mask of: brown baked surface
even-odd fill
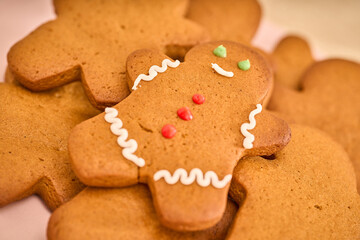
[[[282,150],[275,155],[275,159],[269,160],[259,157],[246,158],[241,160],[234,171],[230,194],[241,205],[232,226],[227,239],[257,240],[288,239],[298,240],[303,239],[360,239],[360,197],[357,192],[354,170],[348,156],[341,146],[324,133],[318,130],[298,125],[291,125],[292,137],[290,143]]]
[[[202,231],[185,233],[173,231],[162,226],[157,217],[152,201],[150,192],[146,186],[140,184],[131,187],[115,189],[87,188],[78,195],[72,200],[55,211],[50,219],[48,227],[48,240],[105,239],[157,239],[162,240],[169,239],[187,239],[185,240],[198,239],[211,240],[224,239],[231,222],[237,211],[237,205],[228,199],[226,210],[220,222],[215,226],[209,229]]]
[[[173,55],[183,55],[185,51],[194,45],[209,39],[208,35],[202,27],[184,18],[186,12],[188,1],[184,0],[142,0],[138,1],[126,0],[111,0],[107,1],[97,0],[92,1],[80,0],[75,1],[69,0],[55,0],[54,4],[57,18],[42,25],[11,48],[8,54],[8,62],[10,71],[14,74],[16,79],[29,89],[36,91],[51,89],[75,80],[81,79],[88,97],[93,105],[100,109],[113,105],[121,101],[130,93],[126,83],[125,64],[127,56],[133,51],[142,48],[154,48]]]
[[[281,84],[287,87],[297,90],[301,87],[301,78],[305,71],[315,62],[312,55],[310,47],[306,40],[298,36],[289,35],[281,39],[271,54],[272,60],[274,67],[275,77],[275,81],[277,84]]]
[[[354,62],[338,59],[330,59],[315,63],[305,72],[301,81],[303,91],[296,91],[276,84],[268,109],[278,112],[289,121],[319,128],[327,133],[343,146],[348,153],[354,166],[357,177],[358,191],[360,191],[360,96],[359,92],[360,88],[360,65]]]
[[[110,131],[110,124],[105,121],[103,113],[75,127],[69,139],[69,149],[74,171],[86,185],[118,187],[131,185],[140,182],[149,184],[160,221],[166,226],[178,230],[199,230],[211,227],[219,221],[225,209],[229,184],[218,190],[212,186],[202,187],[194,183],[186,186],[180,183],[169,185],[164,180],[154,181],[153,176],[158,170],[168,170],[172,175],[179,167],[188,171],[198,167],[203,173],[214,170],[220,180],[231,173],[240,158],[247,155],[269,155],[281,149],[289,141],[290,131],[286,123],[274,117],[265,110],[256,116],[256,127],[250,132],[255,135],[254,148],[247,150],[243,147],[244,137],[239,130],[242,123],[249,122],[249,114],[256,108],[255,104],[262,103],[266,98],[272,84],[270,71],[264,59],[252,49],[233,42],[223,41],[199,45],[190,50],[185,57],[185,61],[176,68],[169,68],[164,73],[160,73],[150,82],[140,81],[141,87],[131,93],[129,97],[114,107],[118,111],[118,115],[129,134],[128,139],[135,139],[139,145],[135,155],[142,157],[147,164],[142,169],[122,156],[122,149],[117,143],[117,136]],[[127,73],[129,77],[129,86],[132,86],[135,79],[141,73],[147,74],[151,65],[161,66],[162,60],[168,57],[159,52],[145,49],[137,51],[130,55],[127,62]],[[165,139],[160,132],[163,126],[168,123],[173,124],[178,132],[173,139]],[[185,121],[177,117],[176,110],[186,106],[191,109],[194,119],[190,121]],[[215,62],[228,71],[234,71],[234,78],[227,78],[215,72],[210,66]],[[227,47],[228,56],[224,58],[215,57],[213,50],[221,44]],[[237,66],[237,62],[249,58],[253,66],[247,71],[242,71]],[[203,94],[207,100],[201,105],[194,104],[191,99],[195,93]]]
[[[187,14],[187,18],[198,23],[206,29],[210,34],[212,40],[227,40],[246,43],[250,43],[259,25],[261,17],[261,8],[257,0],[224,0],[220,1],[216,0],[191,0],[189,6]]]
[[[7,83],[0,83],[0,147],[0,207],[33,194],[37,194],[41,196],[48,207],[52,210],[70,199],[82,189],[83,185],[71,170],[67,147],[67,140],[71,129],[77,124],[99,113],[88,101],[83,91],[81,84],[77,82],[53,90],[40,93],[32,93],[19,86]]]

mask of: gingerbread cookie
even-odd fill
[[[57,19],[44,24],[12,47],[8,54],[9,69],[22,84],[31,90],[40,91],[56,87],[78,79],[82,80],[86,93],[93,105],[101,109],[118,103],[130,93],[126,83],[125,64],[127,56],[133,51],[142,48],[155,48],[173,55],[181,54],[192,46],[200,42],[208,40],[208,35],[202,27],[184,18],[188,2],[184,0],[146,0],[136,1],[120,0],[108,1],[96,0],[92,1],[82,0],[55,0],[54,2]]]
[[[133,91],[128,98],[112,108],[107,108],[105,112],[75,127],[69,138],[69,150],[74,171],[85,184],[92,186],[118,187],[132,185],[140,182],[149,184],[160,221],[166,226],[176,230],[201,230],[215,225],[221,218],[225,209],[228,191],[233,169],[240,158],[249,155],[268,155],[280,150],[290,139],[290,130],[285,122],[272,116],[262,106],[272,84],[270,72],[263,58],[250,48],[233,42],[224,41],[198,45],[188,52],[183,63],[172,60],[158,51],[145,49],[134,52],[129,57],[127,63],[128,85]],[[225,56],[217,51],[221,44],[225,49]]]
[[[198,23],[208,30],[211,36],[212,40],[228,40],[240,42],[249,43],[255,34],[260,22],[261,16],[261,8],[259,4],[256,0],[225,0],[221,1],[213,0],[191,0],[189,6],[187,16],[190,19]]]
[[[360,197],[357,193],[354,170],[348,156],[341,146],[324,133],[318,130],[298,125],[292,125],[292,137],[290,143],[282,150],[271,158],[267,159],[256,157],[242,159],[235,168],[230,193],[241,205],[232,226],[227,239],[280,239],[360,239]]]
[[[295,89],[300,89],[300,80],[302,75],[308,67],[310,67],[314,62],[309,44],[302,38],[297,36],[286,36],[278,43],[273,52],[271,56],[275,71],[275,82],[278,84],[282,84],[287,87]]]
[[[170,230],[162,226],[158,219],[152,202],[151,195],[146,186],[140,184],[132,187],[117,189],[87,188],[69,202],[56,210],[50,219],[48,227],[48,240],[55,240],[96,239],[186,239],[215,239],[224,239],[231,222],[237,211],[237,206],[232,201],[228,200],[225,213],[220,222],[215,226],[209,229],[203,231],[182,233]]]
[[[290,121],[316,127],[328,133],[337,141],[343,145],[353,163],[357,176],[358,190],[360,193],[360,107],[360,97],[359,93],[360,87],[360,65],[354,62],[338,59],[331,59],[315,63],[306,73],[301,80],[303,91],[295,91],[276,84],[274,91],[268,107],[286,117]]]
[[[32,93],[18,86],[10,84],[0,84],[0,108],[1,112],[0,119],[0,154],[0,207],[33,194],[39,194],[50,209],[54,209],[71,198],[81,190],[83,186],[71,169],[67,149],[67,141],[71,128],[77,124],[99,113],[88,101],[82,89],[81,84],[77,82],[54,90],[41,93]]]

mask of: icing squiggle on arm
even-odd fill
[[[249,119],[250,123],[243,123],[241,126],[241,132],[244,136],[245,138],[243,142],[243,147],[244,145],[245,149],[249,149],[253,148],[253,143],[255,139],[254,135],[248,132],[248,130],[251,130],[255,128],[256,124],[255,115],[261,112],[262,110],[262,106],[261,104],[257,104],[256,107],[258,107],[254,110],[250,112]]]
[[[212,67],[218,74],[228,77],[233,77],[234,75],[234,73],[230,71],[226,71],[219,66],[219,65],[215,63],[211,63]]]
[[[189,176],[186,169],[180,168],[175,171],[172,176],[168,170],[160,170],[155,173],[153,177],[155,181],[157,181],[164,177],[165,182],[172,185],[176,183],[180,180],[181,183],[185,185],[189,185],[195,182],[196,179],[197,184],[203,187],[207,187],[211,184],[216,188],[223,188],[231,181],[232,175],[230,174],[226,175],[221,181],[215,172],[211,171],[206,172],[204,176],[203,172],[199,168],[195,168],[190,171]]]
[[[137,77],[132,88],[134,90],[136,90],[138,85],[139,84],[141,80],[148,81],[154,80],[152,79],[157,76],[158,73],[162,73],[166,71],[168,66],[172,68],[175,68],[179,66],[181,61],[177,60],[173,62],[172,62],[168,59],[164,59],[162,62],[162,67],[160,67],[156,65],[151,66],[149,70],[149,75],[141,74]]]
[[[113,134],[118,136],[117,142],[119,146],[123,147],[122,153],[125,158],[131,161],[137,165],[137,166],[142,167],[146,164],[145,163],[144,159],[137,157],[134,153],[137,149],[138,145],[136,141],[133,139],[127,140],[128,136],[128,132],[126,129],[122,128],[123,124],[121,120],[117,118],[118,112],[115,108],[109,108],[109,107],[105,109],[106,114],[105,115],[105,121],[109,123],[111,123],[110,129]]]

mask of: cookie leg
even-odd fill
[[[72,171],[68,163],[67,152],[63,152],[58,155],[56,154],[40,154],[37,162],[28,160],[21,152],[27,150],[11,149],[7,149],[8,152],[0,159],[0,206],[4,206],[10,203],[24,198],[34,194],[39,194],[48,207],[53,210],[70,199],[79,192],[83,188],[83,184],[79,182],[75,175]],[[51,166],[52,162],[50,159],[58,159],[52,163],[58,166]],[[13,155],[7,159],[6,155]]]
[[[26,164],[20,164],[17,162],[4,158],[2,158],[0,162],[1,163],[0,174],[0,207],[4,206],[10,203],[21,199],[31,195],[36,191],[36,184],[40,181],[41,177],[39,173],[31,171],[34,169],[30,166],[26,166]],[[12,151],[8,151],[12,153]]]
[[[169,228],[180,231],[192,231],[205,229],[213,226],[220,220],[224,213],[226,207],[227,197],[231,177],[224,177],[224,184],[226,179],[228,180],[226,185],[221,188],[216,188],[211,184],[207,186],[199,186],[197,182],[200,178],[199,176],[189,185],[184,185],[181,180],[174,184],[170,184],[164,179],[159,179],[156,181],[152,177],[149,182],[150,189],[152,193],[154,205],[161,223]]]

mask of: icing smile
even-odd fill
[[[230,71],[226,71],[219,66],[219,65],[215,63],[211,63],[213,69],[219,74],[223,76],[229,77],[233,77],[234,75],[234,73]]]

